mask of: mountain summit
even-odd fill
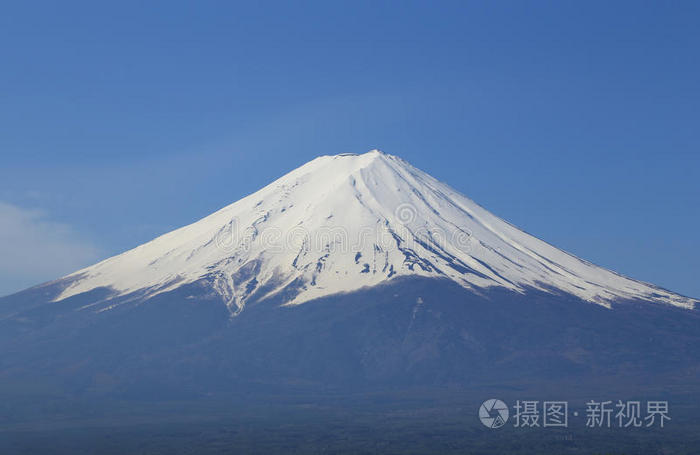
[[[136,248],[55,281],[0,299],[0,375],[6,384],[19,384],[18,397],[30,383],[42,394],[47,390],[100,398],[204,397],[254,393],[292,394],[331,390],[342,395],[356,389],[391,394],[417,387],[441,393],[445,386],[469,387],[498,384],[519,388],[524,380],[548,390],[549,384],[569,390],[572,379],[586,384],[601,380],[630,387],[636,384],[651,388],[696,377],[700,367],[700,318],[696,301],[619,275],[579,259],[515,228],[449,187],[397,157],[374,151],[360,155],[322,156],[302,166],[260,190],[192,224],[159,237]]]
[[[522,294],[531,289],[554,294],[564,293],[607,307],[619,300],[643,301],[693,309],[697,301],[620,275],[577,258],[522,231],[494,215],[460,193],[398,157],[373,150],[367,153],[321,156],[292,171],[258,191],[194,223],[161,236],[145,244],[60,279],[60,290],[52,300],[59,301],[100,288],[109,291],[93,308],[97,311],[109,311],[130,295],[146,299],[197,282],[205,283],[224,300],[231,314],[238,315],[248,301],[278,296],[287,305],[297,305],[314,299],[380,285],[400,277],[413,276],[447,279],[475,293],[498,287]]]

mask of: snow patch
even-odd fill
[[[144,291],[146,298],[207,277],[234,316],[239,313],[256,290],[265,289],[267,295],[276,295],[295,283],[286,304],[295,305],[332,294],[350,292],[402,276],[445,277],[468,289],[503,287],[520,293],[531,287],[548,292],[565,292],[606,307],[616,300],[643,300],[692,309],[698,301],[628,278],[589,263],[529,235],[492,214],[468,198],[397,157],[375,150],[361,155],[347,154],[319,157],[298,168],[260,190],[192,224],[166,234],[126,252],[65,277],[70,284],[55,300],[60,300],[101,287],[110,287],[119,295]]]

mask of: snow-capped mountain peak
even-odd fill
[[[56,301],[101,287],[111,288],[117,296],[136,293],[147,297],[204,279],[226,302],[233,315],[241,311],[249,299],[270,296],[285,290],[290,306],[323,296],[378,285],[397,277],[414,275],[449,279],[464,287],[476,290],[497,286],[524,293],[529,288],[568,293],[605,306],[620,299],[635,299],[693,308],[698,301],[617,274],[574,257],[510,225],[461,194],[395,156],[376,150],[363,154],[343,154],[316,158],[254,193],[194,223],[161,236],[131,250],[63,278],[67,285]]]

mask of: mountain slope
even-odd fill
[[[313,393],[327,389],[342,394],[354,389],[391,391],[419,386],[440,391],[446,385],[468,388],[485,384],[516,386],[525,380],[546,389],[550,383],[606,381],[624,386],[657,387],[668,383],[695,384],[700,366],[700,313],[694,309],[697,301],[624,277],[581,260],[524,233],[401,159],[374,151],[366,154],[318,157],[257,192],[197,222],[66,277],[0,299],[0,383],[8,394],[55,390],[62,395],[113,398],[201,397],[254,392],[293,394],[299,387]]]
[[[399,158],[375,150],[361,155],[322,156],[300,167],[262,189],[198,221],[59,280],[63,290],[53,298],[57,301],[99,288],[110,288],[110,298],[132,294],[145,299],[206,278],[225,301],[231,314],[238,314],[249,300],[273,296],[284,291],[287,305],[344,292],[350,292],[403,276],[441,277],[477,292],[496,287],[523,293],[527,289],[562,292],[608,307],[615,300],[641,300],[692,309],[698,301],[617,274],[570,255],[522,231],[495,216],[466,197]],[[109,297],[94,309],[101,311],[112,309]]]

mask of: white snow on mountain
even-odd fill
[[[520,230],[484,209],[468,198],[397,157],[374,150],[361,155],[322,156],[303,165],[260,190],[196,222],[63,278],[69,285],[55,300],[60,300],[100,287],[109,287],[119,296],[136,292],[149,297],[205,278],[226,301],[232,314],[237,314],[251,296],[273,295],[284,289],[295,289],[287,303],[293,305],[332,294],[353,291],[403,276],[444,277],[472,290],[499,286],[521,293],[532,287],[550,292],[565,292],[604,306],[620,299],[638,299],[692,309],[698,301],[614,273],[573,256]]]

